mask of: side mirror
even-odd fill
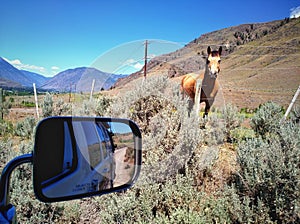
[[[141,155],[142,142],[140,130],[136,124],[130,120],[125,119],[111,118],[64,117],[52,117],[42,120],[38,125],[36,131],[35,143],[33,157],[33,178],[34,190],[37,198],[44,202],[52,202],[75,199],[108,193],[123,190],[132,186],[138,178],[141,167]]]

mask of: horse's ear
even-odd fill
[[[219,49],[219,55],[221,55],[222,51],[222,46],[220,46]]]
[[[211,53],[211,47],[209,45],[207,49],[207,54],[210,55]]]

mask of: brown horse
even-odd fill
[[[221,62],[220,58],[222,51],[222,46],[216,51],[212,51],[209,45],[207,49],[208,56],[206,60],[206,65],[204,73],[199,75],[193,74],[188,74],[183,77],[181,81],[181,88],[182,92],[187,94],[192,99],[195,104],[195,100],[196,86],[197,80],[200,79],[202,80],[202,85],[201,89],[200,102],[196,102],[197,103],[205,102],[205,110],[204,117],[207,116],[213,103],[219,88],[219,83],[218,85],[217,77],[220,71],[220,62]]]

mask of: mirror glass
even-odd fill
[[[37,127],[36,131],[34,151],[33,170],[34,191],[38,199],[45,202],[52,202],[80,198],[123,190],[128,188],[133,185],[139,175],[141,163],[141,134],[137,125],[133,122],[127,119],[107,118],[67,117],[50,117],[41,121]]]

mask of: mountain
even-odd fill
[[[118,75],[102,72],[94,68],[80,67],[82,68],[69,69],[65,71],[59,73],[52,78],[45,77],[39,74],[23,70],[20,70],[16,68],[4,59],[0,57],[0,87],[11,88],[25,88],[27,87],[32,88],[33,83],[35,83],[37,87],[47,90],[62,91],[69,91],[72,84],[72,88],[76,88],[76,91],[83,92],[90,92],[93,80],[95,80],[95,85],[94,90],[99,91],[102,89],[108,89],[120,78],[125,76],[121,75]]]
[[[7,61],[0,57],[0,71],[1,87],[22,87],[24,82],[27,83],[28,79],[24,77],[23,73],[13,66],[7,62]]]
[[[40,88],[46,89],[66,92],[70,91],[70,87],[78,92],[90,92],[93,81],[95,79],[94,91],[99,91],[103,89],[109,89],[116,81],[121,75],[116,75],[100,71],[94,68],[84,67],[79,67],[81,68],[69,69],[59,73],[51,79],[44,83],[44,85]]]
[[[43,85],[43,84],[51,78],[47,77],[46,77],[37,73],[32,72],[24,70],[20,70],[29,81],[28,86],[32,86],[32,83],[35,83],[37,87],[39,87]]]
[[[182,48],[170,53],[158,56],[150,60],[147,65],[147,76],[159,73],[163,75],[167,75],[169,78],[176,77],[193,72],[197,72],[205,68],[205,58],[207,46],[211,46],[217,49],[218,46],[223,46],[223,57],[233,52],[242,46],[248,43],[259,39],[266,35],[276,31],[277,29],[286,24],[285,20],[281,21],[276,21],[264,23],[248,24],[244,24],[223,29],[204,34],[192,41]],[[115,87],[121,86],[128,82],[138,77],[140,77],[143,69],[135,73],[116,83]]]
[[[2,58],[0,56],[0,86],[2,87],[15,88],[28,87],[32,87],[32,83],[36,83],[37,87],[38,87],[44,82],[48,79],[47,78],[43,76],[36,73],[34,73],[22,70],[19,70]]]
[[[175,81],[179,84],[182,75],[192,72],[197,73],[203,72],[205,65],[205,59],[207,46],[211,46],[216,50],[219,46],[223,47],[221,67],[221,73],[219,77],[219,81],[222,87],[222,92],[218,93],[218,97],[222,97],[223,104],[229,102],[234,104],[241,108],[256,108],[262,103],[271,100],[286,107],[290,102],[295,92],[300,84],[300,69],[299,65],[300,57],[300,18],[295,19],[287,19],[262,23],[244,24],[219,30],[204,34],[192,41],[182,48],[174,52],[156,57],[150,60],[147,65],[147,77],[164,75]],[[114,86],[118,92],[126,91],[132,87],[134,82],[143,77],[142,73],[143,69],[124,78],[119,79]]]

